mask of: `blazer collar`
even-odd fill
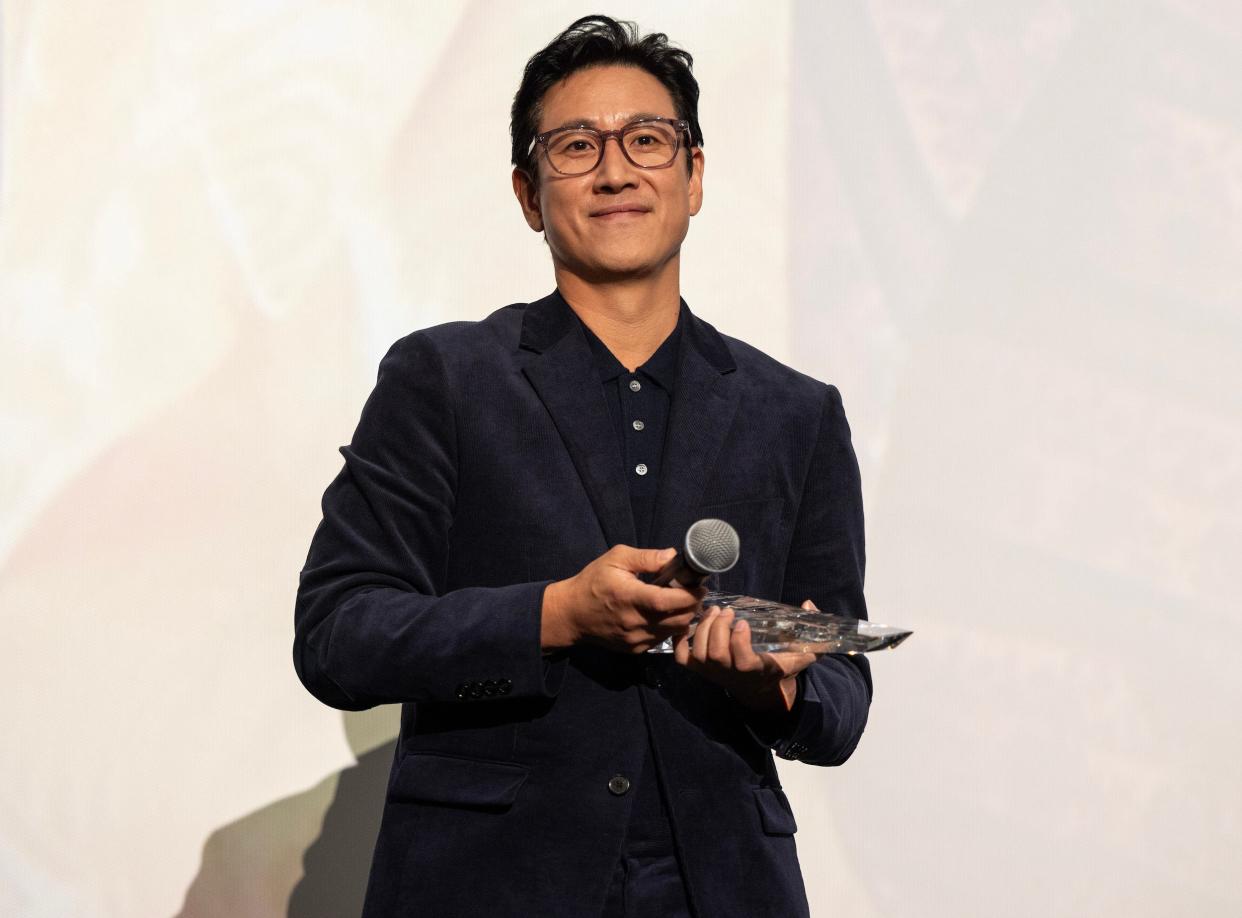
[[[558,290],[525,308],[519,347],[538,356],[524,362],[523,371],[547,409],[569,453],[598,518],[607,544],[635,544],[636,539],[624,466],[594,358],[578,320]],[[659,493],[657,497],[652,532],[656,547],[681,546],[685,531],[694,520],[697,506],[737,407],[738,391],[730,376],[737,367],[724,340],[712,326],[693,315],[683,300],[681,306],[685,313],[676,388],[672,395]]]

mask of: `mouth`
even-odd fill
[[[610,221],[638,217],[648,213],[649,209],[636,205],[619,205],[604,208],[590,214],[592,218]]]

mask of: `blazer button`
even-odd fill
[[[471,683],[469,693],[471,698],[477,699],[483,696],[483,686],[478,682]]]
[[[793,742],[789,744],[784,752],[779,754],[782,758],[793,761],[798,760],[801,755],[808,751],[808,747],[801,743]]]
[[[485,680],[482,684],[483,690],[485,695],[492,696],[496,694],[497,690],[497,684],[492,680]]]
[[[468,692],[468,687],[465,683],[457,685],[456,690],[456,697],[463,700],[469,697]]]
[[[503,678],[496,681],[497,690],[501,694],[508,694],[512,688],[512,680],[505,678]]]
[[[631,786],[629,779],[622,775],[615,775],[608,781],[608,790],[615,795],[620,796],[628,792]]]

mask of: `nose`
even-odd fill
[[[627,187],[636,186],[635,174],[636,168],[625,156],[622,149],[622,138],[616,135],[605,138],[603,143],[602,158],[595,172],[595,186],[597,191],[614,192]],[[615,149],[610,142],[616,140]]]

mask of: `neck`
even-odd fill
[[[678,260],[674,259],[665,270],[649,276],[611,280],[603,282],[587,281],[560,265],[555,266],[556,283],[563,297],[586,326],[603,342],[623,366],[632,371],[647,361],[676,326],[680,307]]]

